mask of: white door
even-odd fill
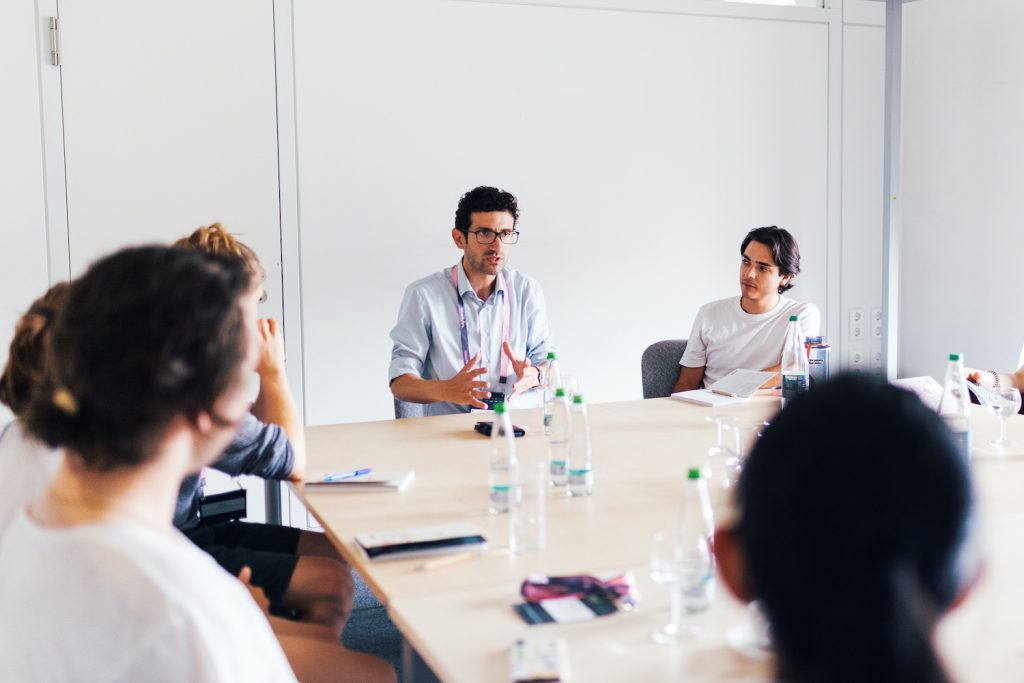
[[[170,241],[217,220],[257,252],[267,272],[268,301],[261,306],[261,315],[283,320],[283,303],[274,12],[274,0],[182,0],[154,3],[125,0],[80,0],[58,3],[60,34],[59,100],[62,107],[64,180],[66,184],[67,256],[71,276],[80,274],[94,259],[126,245]],[[248,485],[250,518],[263,519],[263,489]]]

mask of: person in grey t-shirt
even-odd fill
[[[237,521],[205,522],[197,515],[202,495],[202,480],[198,476],[186,478],[179,492],[174,524],[234,576],[247,566],[252,569],[252,583],[266,591],[272,611],[306,622],[324,625],[340,635],[351,611],[354,587],[351,569],[324,534],[284,526]],[[274,480],[302,481],[306,465],[303,423],[288,385],[285,369],[284,339],[276,322],[271,319],[259,319],[256,331],[261,355],[256,370],[260,378],[260,392],[234,440],[211,466],[229,474],[252,474]],[[240,260],[253,280],[252,294],[261,304],[267,297],[262,285],[265,274],[254,252],[216,224],[200,228],[173,246]]]

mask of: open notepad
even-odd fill
[[[307,490],[322,491],[327,490],[345,492],[382,491],[402,491],[414,480],[414,471],[373,471],[366,474],[341,479],[327,480],[330,475],[325,473],[316,476],[307,481],[303,487]]]
[[[674,393],[670,396],[676,399],[707,406],[719,406],[745,402],[767,381],[773,378],[778,373],[740,369],[736,369],[707,388]]]

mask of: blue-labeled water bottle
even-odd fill
[[[553,408],[555,407],[557,390],[561,387],[561,378],[556,352],[549,352],[547,355],[547,366],[544,377],[543,392],[543,422],[545,435],[550,435],[550,428],[553,417]]]
[[[588,496],[592,495],[594,485],[591,440],[586,406],[582,394],[576,393],[572,398],[568,480],[570,496]]]
[[[951,353],[948,358],[948,362],[943,389],[938,412],[952,435],[965,461],[970,461],[972,448],[971,408],[964,369],[963,354]]]
[[[548,433],[549,449],[549,474],[552,485],[556,487],[565,487],[568,483],[568,472],[570,448],[570,440],[572,425],[569,398],[564,388],[558,387],[555,391],[550,409],[551,413],[550,429]]]
[[[490,442],[490,463],[489,484],[490,514],[504,514],[509,512],[511,501],[519,499],[519,475],[513,429],[510,416],[504,403],[496,403],[494,407],[494,422],[492,428]]]
[[[788,324],[781,362],[782,386],[782,401],[783,405],[789,400],[808,390],[809,384],[809,365],[804,336],[797,315],[791,315]]]

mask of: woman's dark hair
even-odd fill
[[[48,334],[51,325],[61,307],[69,289],[68,282],[61,282],[51,287],[43,296],[36,300],[16,324],[14,336],[10,344],[7,362],[0,379],[0,402],[8,406],[16,416],[20,416],[27,406],[33,389],[42,382]]]
[[[779,294],[793,288],[792,278],[800,273],[800,252],[796,241],[787,230],[773,226],[755,228],[750,231],[742,241],[740,251],[742,256],[751,241],[755,241],[768,247],[771,251],[773,263],[779,268],[780,275],[788,275],[792,277],[786,284],[779,286]]]
[[[516,225],[519,217],[519,212],[516,197],[510,193],[497,188],[486,186],[480,186],[464,194],[460,199],[455,216],[455,228],[465,233],[471,227],[471,214],[475,212],[484,212],[505,211],[511,214]]]
[[[239,262],[197,252],[155,246],[126,249],[95,263],[71,288],[51,330],[50,349],[43,378],[24,413],[27,430],[52,447],[65,447],[79,455],[88,468],[101,471],[138,465],[151,457],[154,442],[177,414],[193,419],[203,410],[216,418],[214,402],[237,379],[239,366],[246,353],[247,332],[239,299],[251,288],[250,278]]]
[[[971,536],[973,497],[969,471],[941,420],[912,394],[861,376],[845,376],[823,384],[788,404],[757,443],[744,467],[736,494],[740,517],[736,525],[750,591],[763,603],[779,658],[779,677],[784,680],[862,683],[926,682],[947,680],[930,644],[933,625],[977,572],[975,549]]]

